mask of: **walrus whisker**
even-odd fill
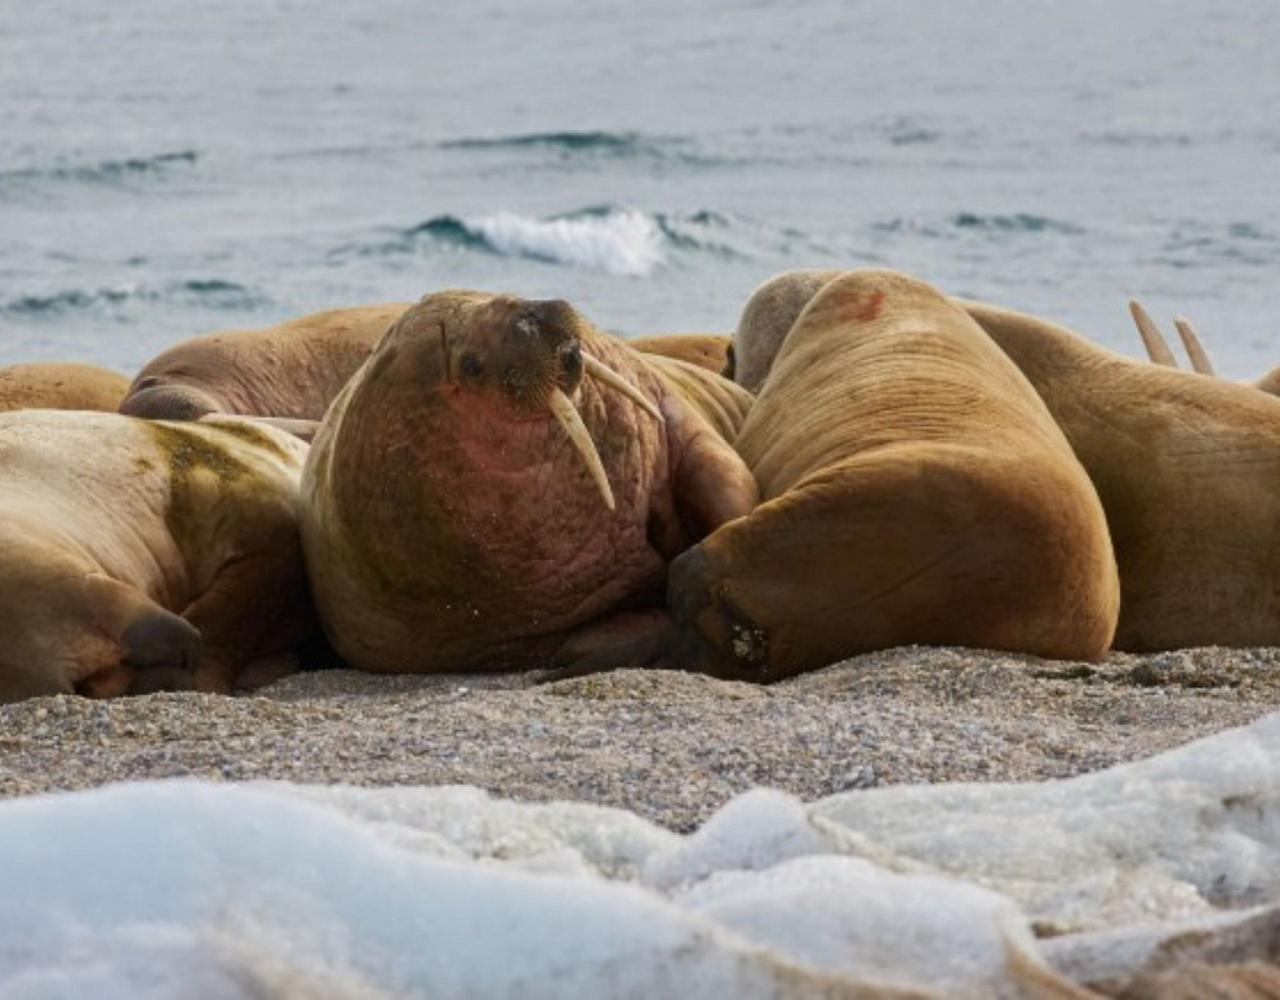
[[[605,503],[609,510],[615,510],[615,502],[606,473],[593,441],[574,404],[561,389],[555,387],[550,394],[549,405],[553,415],[566,432],[574,446],[581,456]]]
[[[663,419],[657,406],[637,388],[629,383],[616,372],[593,357],[583,354],[584,371],[593,378],[610,386],[631,400],[661,423]]]
[[[1136,299],[1130,299],[1129,308],[1151,361],[1157,364],[1174,368],[1179,367],[1176,360],[1163,336],[1154,322]]]
[[[1189,321],[1184,317],[1179,316],[1174,319],[1175,326],[1180,336],[1193,368],[1196,372],[1208,375],[1216,375],[1214,367],[1196,332]]]

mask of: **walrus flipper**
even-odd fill
[[[202,640],[200,631],[182,618],[168,611],[134,588],[101,574],[92,574],[85,579],[85,590],[92,613],[99,627],[122,648],[119,668],[109,668],[85,678],[86,693],[104,695],[124,692],[118,688],[136,691],[190,689],[194,684],[194,673],[201,656]]]
[[[750,513],[759,504],[759,491],[755,478],[741,457],[723,438],[707,427],[698,430],[685,442],[673,475],[673,494],[681,523],[691,542],[697,542],[728,522]]]

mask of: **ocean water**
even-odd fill
[[[1137,351],[1124,300],[1136,294],[1166,326],[1176,312],[1193,318],[1224,373],[1245,377],[1280,362],[1280,7],[1270,0],[1219,3],[951,0],[945,4],[770,0],[736,3],[660,0],[622,6],[551,0],[414,3],[403,0],[239,0],[9,3],[0,3],[0,361],[78,357],[132,370],[175,339],[216,328],[255,326],[324,307],[413,298],[440,287],[467,286],[570,299],[601,325],[626,334],[730,329],[752,288],[778,270],[806,266],[894,266],[956,292],[1046,314],[1120,350]]]

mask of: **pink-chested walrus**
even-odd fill
[[[567,303],[463,291],[428,295],[400,318],[330,408],[312,446],[303,479],[303,538],[312,590],[323,625],[336,650],[352,665],[376,671],[407,672],[525,668],[578,659],[645,629],[661,605],[667,562],[691,543],[753,507],[757,495],[754,479],[724,438],[740,424],[750,397],[712,373],[670,358],[650,358],[598,330]]]
[[[192,420],[211,412],[318,422],[329,405],[395,319],[409,307],[410,303],[390,303],[318,312],[263,329],[223,331],[187,339],[157,356],[139,372],[119,410],[124,414],[155,419]]]
[[[94,365],[70,362],[38,362],[16,364],[0,368],[0,412],[31,408],[115,412],[129,389],[129,380],[125,375]]]
[[[282,431],[223,416],[190,423],[149,422],[115,414],[22,409],[0,417],[0,703],[36,695],[79,692],[99,697],[168,687],[228,692],[245,666],[288,651],[312,625],[297,529],[297,486],[307,446]]]

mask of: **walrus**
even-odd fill
[[[136,377],[119,409],[123,414],[154,419],[193,420],[211,412],[317,422],[353,373],[362,365],[379,339],[410,303],[387,303],[314,313],[264,329],[234,330],[197,336],[173,346],[146,364]]]
[[[116,412],[131,382],[125,375],[94,365],[70,362],[17,363],[0,369],[0,412],[32,408]]]
[[[0,662],[0,701],[72,692],[101,697],[160,689],[231,690],[242,670],[288,651],[312,626],[297,527],[297,487],[307,446],[284,432],[230,418],[210,418],[198,423],[151,422],[108,413],[25,410],[0,415]]]
[[[1244,647],[1280,644],[1280,543],[1274,528],[1280,521],[1280,400],[1250,387],[1147,363],[1102,348],[1076,332],[1037,317],[970,300],[955,299],[1017,366],[1042,398],[1094,484],[1104,508],[1120,574],[1121,598],[1114,648],[1137,652],[1211,645]],[[771,327],[760,311],[749,317],[750,304],[738,329],[750,333],[735,348],[765,370],[788,331]],[[781,274],[762,286],[767,301],[783,301],[777,286],[792,282],[810,289],[828,271]],[[787,323],[785,310],[775,320]]]
[[[650,357],[601,332],[564,300],[538,301],[464,290],[431,293],[400,317],[330,407],[315,438],[303,475],[302,534],[312,592],[325,632],[342,658],[361,669],[390,672],[520,669],[577,659],[644,630],[660,612],[667,562],[690,544],[753,507],[758,495],[751,473],[726,440],[751,403],[748,394],[704,370],[674,359]],[[712,422],[722,410],[723,431]]]
[[[762,503],[748,515],[727,523],[677,558],[670,568],[668,602],[678,630],[674,658],[721,676],[771,682],[857,653],[906,644],[973,646],[1075,660],[1098,660],[1110,646],[1118,612],[1119,583],[1101,504],[1089,479],[1032,386],[965,312],[923,282],[894,271],[845,272],[822,287],[787,333],[734,444],[758,480]]]
[[[1178,369],[1178,362],[1159,328],[1137,300],[1130,300],[1129,308],[1151,361],[1156,364]],[[1215,367],[1197,332],[1188,319],[1180,316],[1173,321],[1194,372],[1216,377]],[[1256,380],[1242,382],[1268,394],[1280,396],[1280,365],[1271,369]]]
[[[644,337],[631,338],[626,342],[634,349],[646,353],[670,357],[692,364],[723,376],[729,364],[729,357],[732,341],[730,336],[718,334],[667,334]]]

